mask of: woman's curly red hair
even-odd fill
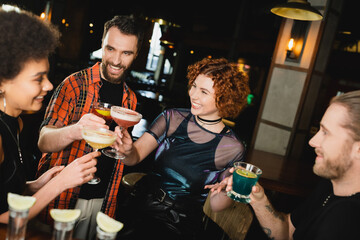
[[[250,92],[250,89],[248,83],[248,77],[242,73],[237,69],[236,65],[223,58],[215,59],[205,58],[188,67],[188,71],[187,78],[189,79],[188,86],[192,85],[198,75],[203,74],[210,78],[214,81],[215,99],[216,106],[219,110],[220,116],[226,118],[236,118],[245,106],[247,102],[247,97]]]

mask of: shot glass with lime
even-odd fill
[[[256,166],[245,162],[238,162],[234,163],[233,181],[232,190],[228,192],[227,191],[227,195],[234,200],[240,202],[244,203],[248,203],[252,200],[250,200],[250,195],[252,188],[257,182],[262,173],[262,170]]]
[[[52,237],[52,240],[72,240],[73,230],[75,224],[81,213],[81,209],[51,209],[50,211],[50,215],[54,220],[54,225]]]
[[[116,220],[101,212],[98,212],[96,218],[97,226],[96,230],[97,230],[96,240],[112,240],[116,239],[117,234],[123,227],[123,223],[120,222]]]
[[[28,220],[29,209],[35,204],[37,198],[30,196],[26,196],[20,195],[13,193],[8,193],[7,200],[9,207],[9,222],[7,227],[7,231],[6,240],[16,239],[19,240],[25,240],[26,231]]]

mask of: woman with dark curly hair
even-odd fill
[[[126,130],[115,129],[123,139],[115,147],[127,157],[123,160],[126,165],[136,165],[157,148],[153,169],[137,183],[130,205],[125,206],[119,219],[125,222],[125,228],[120,233],[122,239],[141,239],[155,237],[159,239],[198,239],[201,235],[202,207],[207,197],[208,191],[204,189],[205,185],[212,184],[219,182],[225,177],[229,175],[229,170],[235,161],[244,161],[245,147],[232,130],[223,123],[222,118],[233,118],[237,117],[246,104],[246,100],[249,93],[248,79],[237,70],[236,66],[224,59],[204,59],[188,67],[189,93],[191,105],[191,109],[172,109],[166,110],[157,117],[146,132],[139,139],[133,143],[129,134]],[[227,201],[232,201],[224,193],[218,194],[214,193],[211,197],[212,205],[223,204]],[[127,230],[131,226],[136,228]]]
[[[41,109],[44,97],[53,87],[47,76],[49,69],[48,57],[55,49],[59,41],[59,32],[49,23],[42,21],[36,16],[31,13],[16,8],[8,10],[0,7],[0,120],[0,223],[7,223],[9,218],[7,195],[10,192],[23,195],[32,195],[36,198],[36,202],[31,208],[29,214],[30,219],[37,215],[50,201],[66,189],[85,183],[91,179],[93,174],[96,170],[96,158],[100,153],[91,153],[79,159],[66,167],[62,166],[57,166],[49,170],[34,181],[27,181],[25,172],[26,156],[23,152],[20,142],[23,123],[19,116],[24,111],[37,111]]]

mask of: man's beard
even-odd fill
[[[119,83],[125,82],[126,77],[128,76],[129,68],[126,68],[126,66],[120,65],[116,66],[124,69],[123,73],[119,76],[117,77],[113,77],[108,73],[107,68],[107,67],[109,64],[108,62],[102,61],[101,66],[102,73],[104,78],[109,82],[116,84],[121,84]]]
[[[350,158],[350,148],[346,143],[343,147],[342,152],[338,158],[334,161],[334,158],[332,161],[328,159],[321,164],[324,164],[320,166],[315,164],[313,167],[313,170],[315,174],[321,177],[332,180],[333,179],[338,179],[342,178],[349,168],[351,168],[353,164],[352,160]]]

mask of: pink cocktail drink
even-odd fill
[[[114,121],[120,126],[124,128],[128,128],[135,125],[141,120],[142,116],[141,114],[135,111],[121,107],[117,106],[112,106],[111,109],[111,115]]]
[[[121,128],[125,128],[126,129],[139,123],[142,118],[141,114],[135,111],[125,108],[118,106],[112,106],[111,109],[110,113],[112,118]],[[117,151],[113,148],[114,149],[108,150],[109,149],[103,150],[103,154],[109,157],[117,159],[123,159],[126,157],[125,156]]]

